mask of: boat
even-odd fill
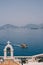
[[[28,46],[28,45],[24,43],[20,45],[22,48],[27,48]]]

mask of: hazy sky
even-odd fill
[[[7,24],[12,24],[20,26],[33,23],[38,24],[43,23],[43,0],[0,0],[0,25]]]

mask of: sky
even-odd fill
[[[0,25],[9,24],[11,24],[19,26],[23,26],[27,24],[38,24],[43,23],[43,0],[0,0]]]

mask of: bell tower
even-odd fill
[[[11,44],[10,43],[12,42],[8,41],[7,44],[4,49],[4,59],[9,59],[7,58],[13,59],[13,48]]]

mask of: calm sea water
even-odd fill
[[[15,29],[17,30],[13,29],[14,30],[10,29],[12,30],[0,30],[0,55],[4,55],[3,51],[4,52],[3,50],[4,48],[7,44],[6,42],[9,41],[7,40],[11,41],[11,45],[13,46],[14,50],[14,55],[17,56],[30,56],[43,53],[43,29],[35,30],[29,30],[17,29],[19,30]],[[28,47],[26,48],[22,48],[16,45],[22,44],[20,43],[24,43],[28,44]]]

